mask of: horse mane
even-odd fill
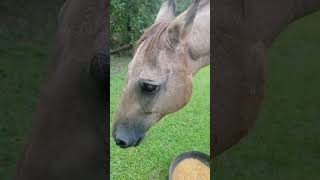
[[[159,22],[152,25],[147,29],[146,29],[144,33],[140,38],[135,45],[135,47],[134,54],[135,54],[139,46],[144,42],[147,42],[142,46],[146,46],[145,55],[147,57],[151,55],[151,51],[152,52],[157,48],[164,48],[169,49],[170,47],[170,43],[167,41],[168,40],[163,38],[163,34],[169,25],[170,23],[170,21],[161,21],[163,22]]]

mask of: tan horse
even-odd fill
[[[181,14],[175,18],[175,4],[174,0],[168,0],[162,5],[153,25],[149,27],[137,43],[137,47],[132,60],[129,65],[128,75],[126,83],[114,122],[112,135],[118,145],[123,148],[133,146],[137,146],[141,141],[147,131],[151,127],[164,116],[170,113],[176,112],[187,104],[192,94],[192,80],[197,71],[210,63],[210,0],[195,0],[189,8]]]

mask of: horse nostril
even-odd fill
[[[143,139],[144,133],[141,132],[134,128],[130,128],[120,125],[116,128],[116,131],[112,134],[115,142],[119,147],[123,148],[127,148],[133,146],[138,146],[141,142]]]
[[[126,148],[127,147],[127,143],[126,142],[119,139],[116,139],[116,144],[122,148]]]

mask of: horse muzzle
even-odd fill
[[[145,131],[138,128],[132,127],[128,127],[124,125],[120,124],[115,126],[112,134],[115,141],[118,146],[122,148],[126,148],[134,146],[135,147],[139,145],[143,140],[145,135]]]

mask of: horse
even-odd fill
[[[21,158],[17,163],[16,180],[33,180],[37,179],[56,180],[86,180],[91,179],[95,180],[107,178],[107,163],[108,145],[104,138],[105,134],[104,124],[110,124],[106,121],[108,112],[106,104],[108,75],[108,69],[109,60],[107,39],[108,35],[108,29],[106,23],[106,15],[108,12],[108,4],[106,0],[67,0],[62,7],[58,19],[58,29],[55,46],[50,57],[49,70],[45,85],[42,87],[38,102],[33,128]]]
[[[177,111],[184,107],[189,101],[192,94],[192,81],[195,74],[202,68],[210,64],[210,0],[194,0],[189,8],[175,18],[175,0],[167,0],[162,5],[153,24],[148,28],[140,38],[137,43],[133,58],[128,66],[128,73],[125,85],[112,127],[112,135],[117,145],[122,148],[126,148],[139,145],[146,133],[152,126],[166,115]]]
[[[274,0],[214,0],[211,7],[212,15],[212,32],[215,36],[211,37],[212,47],[212,68],[213,92],[211,102],[213,102],[211,108],[212,113],[211,150],[213,157],[218,156],[236,144],[242,139],[247,136],[249,132],[254,126],[263,102],[265,87],[265,72],[266,52],[276,37],[291,23],[320,9],[320,0],[284,0],[280,1]]]

